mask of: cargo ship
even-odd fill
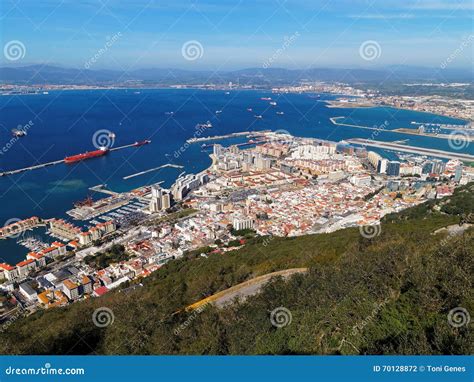
[[[151,143],[151,140],[144,140],[142,141],[138,141],[133,144],[134,147],[138,147]]]
[[[65,164],[69,164],[84,160],[93,158],[100,157],[107,154],[110,150],[107,148],[102,148],[100,149],[95,151],[83,153],[77,155],[69,156],[64,159]]]

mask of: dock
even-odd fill
[[[249,132],[251,131],[233,133],[224,135],[216,136],[212,136],[197,138],[196,137],[188,139],[186,142],[189,143],[195,143],[209,141],[227,139],[243,136],[255,137],[264,135],[267,133],[272,132],[269,130],[262,130],[264,131],[259,131]]]
[[[2,172],[0,172],[0,176],[12,175],[23,172],[42,168],[59,164],[64,162],[64,160],[56,160],[58,161],[54,161],[41,164],[28,167],[19,169]]]
[[[30,171],[47,167],[63,163],[66,161],[63,159],[59,160],[44,163],[27,167],[13,170],[9,170],[2,172],[0,172],[0,177],[10,175],[12,175],[28,171]],[[129,144],[109,149],[109,152],[115,151],[132,147],[136,147],[134,142],[133,144]]]
[[[256,140],[258,141],[250,142],[246,142],[235,144],[232,146],[238,147],[242,147],[254,145],[264,144],[270,142],[267,140]],[[205,144],[205,145],[201,147],[204,149],[209,148],[215,146],[212,144]]]
[[[457,153],[433,149],[405,145],[392,142],[387,142],[371,140],[367,139],[355,138],[353,139],[348,139],[346,140],[348,143],[391,150],[396,151],[405,152],[429,156],[447,159],[457,159],[463,161],[470,162],[474,162],[474,155],[467,154],[461,153]]]
[[[107,185],[105,184],[100,184],[89,188],[89,190],[96,192],[100,192],[106,194],[114,196],[119,195],[119,193],[106,189]]]
[[[171,168],[176,168],[181,169],[184,167],[180,165],[170,164],[166,164],[161,166],[153,168],[133,174],[123,177],[124,180],[126,180],[139,176],[161,169],[170,167]]]

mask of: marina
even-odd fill
[[[343,116],[337,117],[331,117],[330,120],[334,125],[351,127],[361,129],[371,130],[378,131],[386,130],[395,133],[404,134],[408,134],[433,138],[444,139],[451,139],[452,135],[448,134],[432,133],[420,131],[419,129],[400,128],[394,129],[387,129],[385,125],[377,126],[372,127],[346,123],[338,122],[338,120],[342,118],[347,118]],[[465,139],[469,141],[473,141],[473,137],[467,135],[466,133]],[[466,130],[460,130],[461,131],[470,131],[470,129]],[[451,133],[455,135],[455,132]]]
[[[447,159],[457,159],[463,161],[470,162],[474,162],[474,155],[465,154],[461,153],[456,153],[445,151],[412,146],[404,145],[396,143],[390,142],[385,142],[366,139],[355,138],[345,140],[349,143],[359,145],[379,148],[403,152],[411,153],[436,157]]]
[[[26,248],[30,251],[36,252],[46,248],[50,245],[44,242],[39,238],[35,237],[26,237],[19,240],[17,242],[18,244]]]

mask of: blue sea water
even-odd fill
[[[209,151],[202,150],[200,144],[189,145],[176,159],[174,153],[184,147],[185,140],[196,134],[195,125],[210,120],[213,125],[204,135],[220,135],[238,131],[285,130],[296,136],[316,137],[336,141],[352,138],[370,138],[374,131],[334,125],[330,122],[329,117],[344,116],[349,122],[369,126],[379,126],[387,122],[387,130],[379,133],[375,139],[389,141],[408,139],[408,144],[451,151],[447,140],[392,133],[391,129],[402,127],[413,127],[410,122],[463,124],[463,121],[431,114],[389,108],[351,109],[327,108],[323,101],[335,98],[324,94],[317,98],[304,94],[289,94],[275,95],[262,91],[231,91],[229,95],[222,91],[171,89],[135,90],[114,89],[110,90],[51,91],[47,94],[0,97],[0,165],[0,171],[9,170],[61,159],[66,156],[93,150],[93,136],[99,129],[106,129],[116,133],[115,147],[150,138],[153,143],[137,148],[129,148],[112,152],[105,156],[71,165],[63,164],[0,178],[0,227],[10,218],[21,219],[36,215],[43,218],[66,217],[65,211],[71,208],[74,201],[83,199],[90,194],[89,187],[106,183],[110,189],[121,192],[160,181],[168,188],[182,170],[169,168],[126,180],[122,177],[168,163],[181,164],[188,173],[202,170],[210,165]],[[0,245],[0,261],[14,263],[23,259],[27,251],[12,240],[1,240]],[[10,129],[33,122],[26,136],[10,145],[12,137]],[[271,97],[279,104],[274,107],[260,97]],[[223,140],[226,145],[243,139]],[[473,153],[472,145],[463,151]],[[254,114],[264,115],[261,120],[255,118]],[[275,111],[283,111],[285,115],[277,115]],[[216,116],[215,110],[223,110]],[[246,111],[250,106],[254,112]],[[172,111],[174,116],[165,114]]]

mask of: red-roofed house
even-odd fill
[[[17,278],[18,278],[18,272],[17,268],[10,265],[6,263],[0,263],[0,277],[9,280],[13,280]]]
[[[79,243],[76,241],[72,241],[68,243],[69,246],[73,248],[77,248],[79,247]]]
[[[35,260],[29,259],[21,262],[16,265],[18,271],[18,275],[20,278],[25,277],[29,274],[31,270],[36,269],[36,264]]]
[[[94,291],[94,296],[99,297],[103,295],[109,291],[108,287],[102,286],[97,288]]]
[[[58,255],[65,255],[67,250],[66,249],[66,245],[60,242],[55,241],[55,242],[52,243],[51,246],[57,248],[58,250]]]
[[[49,247],[47,248],[42,250],[42,254],[51,258],[53,258],[57,256],[59,252],[57,248],[55,247]]]
[[[44,267],[46,264],[46,260],[43,254],[33,252],[29,252],[27,256],[27,259],[30,259],[36,261],[38,267]]]

